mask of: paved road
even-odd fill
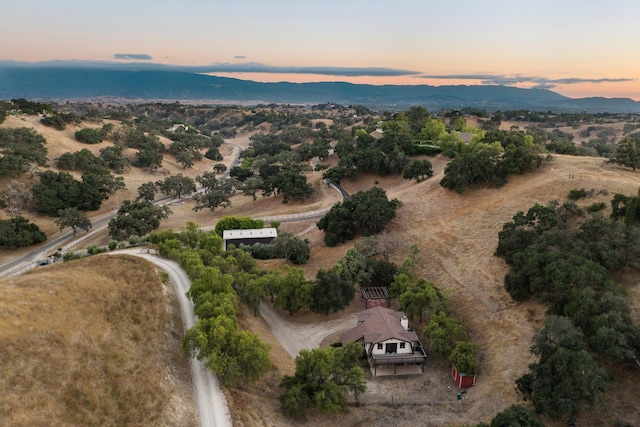
[[[196,358],[191,358],[191,370],[199,416],[199,423],[201,427],[231,427],[232,425],[229,409],[224,395],[215,376],[208,370]],[[191,284],[191,282],[185,271],[175,262],[150,254],[141,253],[139,248],[130,250],[110,252],[109,254],[127,254],[141,257],[155,264],[169,274],[177,296],[179,300],[184,328],[188,329],[195,324],[195,317],[192,302],[185,296]]]
[[[0,265],[0,278],[9,277],[21,274],[26,271],[37,266],[39,262],[43,260],[55,252],[59,249],[65,251],[75,246],[85,239],[106,229],[110,220],[116,216],[117,211],[112,211],[92,221],[92,227],[90,231],[74,239],[72,231],[62,233],[54,239],[48,241],[37,250],[25,254]],[[229,167],[222,176],[222,178],[228,178],[230,169],[239,164],[240,160],[240,155],[244,149],[241,146],[228,140],[224,142],[235,147],[234,156]],[[165,204],[171,201],[172,197],[163,197],[154,201],[155,204]]]
[[[231,420],[227,402],[215,376],[196,359],[191,359],[192,379],[194,383],[201,427],[231,427]],[[115,216],[115,211],[99,218],[92,223],[92,231],[75,240],[70,232],[64,233],[34,251],[0,266],[0,278],[19,274],[28,269],[34,268],[39,260],[60,248],[68,248],[74,246],[87,237],[106,228],[110,219]],[[122,251],[109,252],[109,254],[128,254],[144,258],[154,263],[169,274],[180,302],[181,313],[185,330],[196,324],[192,302],[185,296],[191,284],[187,274],[176,263],[154,255],[141,253],[139,248]],[[289,353],[295,358],[300,349],[293,342],[300,342],[297,333],[293,340],[291,334],[284,331],[296,330],[293,324],[280,324],[281,328],[274,324],[280,318],[274,313],[261,306],[261,312],[274,331],[282,330],[277,336]],[[330,333],[345,328],[345,319],[340,319],[334,324],[313,328],[303,326],[297,331],[310,338],[302,348],[313,348],[319,346],[319,341]],[[321,217],[330,209],[329,208],[299,214],[268,217],[274,220],[285,221],[298,221]],[[331,185],[340,195],[342,201],[350,196],[342,187]],[[226,142],[237,147],[238,151],[231,167],[238,164],[242,147],[234,143]],[[228,177],[228,170],[224,176]]]

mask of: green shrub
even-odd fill
[[[65,129],[66,127],[66,123],[62,116],[56,114],[56,115],[45,117],[41,119],[41,123],[45,125],[46,126],[55,128],[57,130],[61,131]]]
[[[427,144],[414,144],[411,148],[411,154],[416,155],[423,155],[434,156],[440,153],[442,150],[441,148],[435,145]]]
[[[159,271],[158,275],[163,284],[167,284],[169,282],[170,278],[169,274],[167,272],[163,271]]]
[[[64,253],[63,258],[64,261],[68,261],[81,258],[80,254],[76,253],[78,252],[70,251],[69,251]]]
[[[94,245],[87,247],[87,254],[90,255],[94,255],[102,253],[104,253],[108,250],[106,249],[108,248],[95,245]]]
[[[573,189],[569,191],[568,198],[571,200],[576,200],[587,197],[587,191],[583,188],[579,189]]]
[[[114,239],[111,239],[108,244],[108,247],[110,251],[112,251],[116,249],[118,244],[118,241]]]
[[[84,143],[91,144],[96,144],[102,142],[103,138],[101,130],[97,129],[89,128],[83,128],[82,130],[76,131],[74,135],[77,140]]]
[[[589,212],[592,213],[593,213],[601,211],[606,208],[606,203],[602,202],[598,202],[594,203],[585,209]]]
[[[263,260],[277,258],[276,254],[274,252],[273,245],[268,245],[258,243],[251,245],[247,245],[241,244],[238,248],[250,253],[254,259],[261,259]]]

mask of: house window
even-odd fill
[[[384,349],[383,348],[383,344],[382,343],[378,343],[377,345],[377,349],[380,350]]]
[[[405,348],[405,344],[407,343],[402,342],[403,343],[400,343],[399,347],[401,348],[399,349],[403,349]]]

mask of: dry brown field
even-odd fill
[[[378,185],[403,203],[386,233],[403,243],[391,259],[399,264],[406,255],[412,242],[421,248],[417,268],[420,275],[445,290],[454,302],[456,314],[462,319],[472,341],[480,346],[480,361],[476,385],[465,394],[462,403],[457,402],[454,386],[445,363],[431,358],[424,376],[375,379],[366,377],[369,390],[359,405],[351,405],[346,414],[330,415],[310,414],[307,426],[373,426],[406,425],[438,426],[461,425],[490,420],[496,413],[519,400],[514,383],[534,360],[529,351],[532,335],[545,319],[545,308],[533,302],[515,303],[503,289],[503,279],[508,266],[493,255],[502,225],[520,211],[525,211],[535,203],[545,204],[552,200],[565,201],[570,190],[580,188],[597,190],[598,195],[578,202],[581,207],[602,201],[608,204],[614,193],[637,194],[640,184],[640,173],[605,163],[602,158],[553,155],[553,159],[531,173],[509,177],[508,183],[501,189],[478,188],[461,195],[444,189],[439,185],[447,160],[442,157],[430,158],[436,175],[421,183],[404,180],[400,177],[360,176],[356,182],[345,181],[342,185],[351,193]],[[293,373],[294,362],[262,319],[244,310],[240,319],[242,326],[255,332],[272,345],[273,370],[256,385],[226,391],[235,426],[295,426],[301,423],[281,417],[278,407],[279,383],[282,375]],[[177,230],[190,220],[202,226],[212,225],[221,217],[227,215],[261,216],[317,209],[335,203],[337,196],[320,182],[317,174],[308,177],[317,191],[310,202],[283,205],[280,199],[272,197],[254,202],[247,198],[235,197],[230,208],[217,210],[213,215],[209,211],[193,212],[189,201],[173,207],[174,213],[161,226]],[[606,395],[606,408],[581,414],[578,425],[610,426],[620,419],[640,426],[640,400],[637,396],[640,371],[634,367],[612,368],[616,378]],[[326,247],[313,221],[300,223],[283,223],[280,229],[308,238],[312,245],[312,258],[304,267],[311,278],[319,268],[331,266],[352,246],[353,242],[333,248]],[[72,129],[64,135],[31,122],[46,138],[51,155],[87,147],[72,140]],[[629,292],[634,319],[640,321],[640,274],[624,271],[615,278],[625,284]],[[319,323],[346,314],[342,312],[326,316],[303,312],[288,319],[300,323]],[[162,178],[143,174],[134,169],[125,175],[130,193],[135,195],[136,184]],[[164,165],[170,173],[199,174],[211,165],[206,163],[188,171],[168,162]],[[93,297],[79,290],[69,307],[82,305]],[[264,268],[279,267],[282,261],[261,262]],[[362,307],[355,301],[346,313],[356,313]],[[64,348],[72,346],[70,341],[59,339],[56,345]],[[19,118],[10,118],[9,127],[26,121]],[[236,143],[249,143],[247,134],[238,137]],[[107,242],[108,236],[94,238],[93,243]],[[175,343],[164,348],[166,352],[176,351]],[[31,390],[37,400],[39,386],[34,385]],[[0,261],[15,255],[3,252]],[[51,226],[46,230],[53,235],[59,231]],[[563,424],[545,420],[550,427]],[[40,218],[32,218],[43,229]],[[3,287],[22,278],[2,283]],[[329,344],[336,337],[328,337],[325,344]],[[55,267],[63,272],[65,264]]]
[[[162,283],[153,265],[133,257],[103,257],[98,264],[88,258],[34,270],[17,277],[0,281],[0,425],[7,426],[57,426],[80,425],[110,426],[141,425],[190,427],[196,425],[196,415],[188,361],[180,347],[183,333],[178,302],[170,287]]]

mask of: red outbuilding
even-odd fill
[[[475,375],[472,375],[459,372],[454,365],[451,371],[452,376],[458,387],[463,388],[468,388],[475,385]]]

